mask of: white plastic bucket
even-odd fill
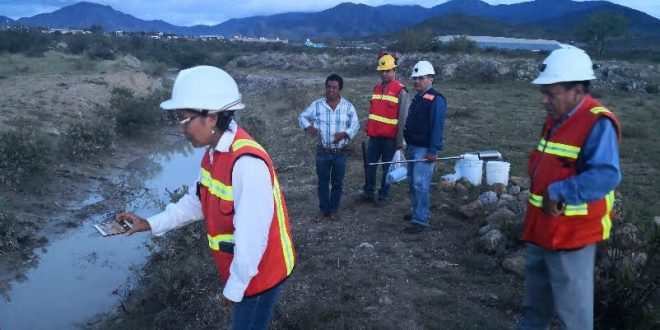
[[[459,172],[461,177],[466,179],[474,185],[481,185],[482,181],[483,171],[483,160],[461,159],[458,163]]]
[[[501,161],[490,161],[486,163],[486,181],[488,185],[492,185],[498,183],[506,185],[508,184],[509,177],[510,163]]]

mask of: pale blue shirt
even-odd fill
[[[311,126],[319,129],[320,133],[317,141],[318,145],[324,148],[336,149],[345,147],[355,136],[359,129],[359,124],[356,109],[350,102],[343,98],[341,98],[337,106],[334,110],[327,104],[325,96],[311,103],[298,117],[299,126],[304,130]],[[334,139],[334,133],[346,132],[349,138],[341,140],[337,143],[332,143]]]

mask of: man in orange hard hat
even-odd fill
[[[372,93],[366,131],[369,138],[366,153],[366,163],[373,163],[381,161],[391,161],[397,149],[402,149],[404,145],[403,130],[409,104],[407,89],[402,83],[397,80],[395,70],[397,65],[395,56],[381,50],[377,68],[381,77],[381,83],[375,86]],[[377,198],[375,193],[377,165],[371,166],[366,166],[365,181],[363,189],[363,200],[373,202],[380,206],[385,205],[387,201],[389,186],[386,181],[389,163],[382,166],[383,172]]]

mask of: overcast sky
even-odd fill
[[[88,0],[92,2],[109,5],[115,9],[144,20],[151,20],[160,19],[176,25],[188,26],[198,24],[214,25],[232,18],[238,18],[259,15],[267,15],[285,12],[296,11],[316,12],[332,7],[342,2],[364,3],[373,6],[388,4],[415,4],[430,8],[447,0],[316,0],[312,1],[290,0],[223,0],[163,0],[159,1],[135,0]],[[54,11],[62,7],[79,2],[79,0],[0,0],[0,14],[15,19]],[[609,1],[642,11],[654,16],[660,19],[660,0],[611,0]],[[522,2],[524,0],[484,0],[490,4],[508,4]]]

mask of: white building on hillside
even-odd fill
[[[567,48],[572,46],[553,40],[539,39],[525,39],[501,37],[481,36],[463,36],[477,43],[480,48],[518,49],[534,51],[551,51],[560,48]],[[436,40],[446,43],[457,37],[463,37],[458,35],[449,35],[443,36],[436,37]]]

